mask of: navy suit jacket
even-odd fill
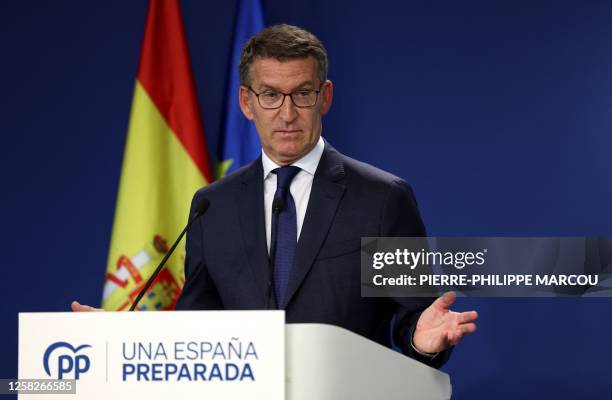
[[[420,313],[433,300],[426,298],[361,298],[360,293],[360,237],[365,236],[425,236],[425,230],[411,189],[405,181],[381,170],[342,155],[327,143],[315,174],[305,217],[296,250],[295,264],[291,273],[287,289],[286,323],[325,323],[342,327],[389,347],[392,339],[405,354],[435,367],[445,362],[448,351],[430,360],[417,354],[410,344],[411,335]],[[195,222],[187,237],[185,271],[186,281],[176,309],[226,309],[237,310],[266,309],[269,277],[269,262],[264,223],[263,166],[260,158],[219,181],[200,189],[194,196],[194,205],[202,196],[210,199],[210,206],[206,214]],[[390,325],[395,314],[395,324]]]

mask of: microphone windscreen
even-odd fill
[[[284,201],[282,197],[278,197],[273,199],[272,209],[274,213],[279,213],[284,207]]]
[[[201,215],[206,212],[210,205],[210,201],[207,198],[203,197],[195,204],[194,212],[195,210],[195,215]]]

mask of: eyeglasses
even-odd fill
[[[323,84],[320,85],[319,90],[305,89],[298,90],[290,93],[285,93],[269,90],[259,93],[255,92],[250,86],[245,86],[256,96],[261,107],[265,109],[278,109],[284,104],[285,97],[289,96],[296,107],[301,108],[309,108],[314,106],[317,102],[318,96],[321,91]]]

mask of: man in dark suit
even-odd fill
[[[311,322],[332,324],[343,327],[387,346],[393,341],[405,354],[433,366],[440,366],[446,359],[452,346],[475,329],[476,312],[455,313],[448,308],[455,300],[454,293],[448,293],[434,301],[422,298],[397,299],[360,297],[360,237],[365,236],[424,236],[425,232],[411,188],[400,178],[342,155],[321,138],[322,118],[332,105],[333,85],[327,78],[327,55],[321,42],[310,33],[294,26],[279,25],[267,28],[253,37],[244,47],[240,67],[241,86],[238,100],[244,115],[255,123],[262,145],[262,157],[223,179],[198,191],[193,199],[195,205],[202,196],[208,198],[211,204],[205,216],[196,222],[187,237],[186,282],[176,309],[254,309],[285,308],[287,323]]]
[[[244,116],[255,123],[262,146],[262,155],[251,164],[196,192],[193,205],[205,196],[211,203],[206,215],[196,221],[188,234],[185,268],[186,281],[176,309],[285,309],[287,323],[326,323],[343,327],[386,346],[396,345],[407,355],[435,367],[442,365],[448,357],[451,347],[476,329],[474,311],[458,313],[448,309],[455,299],[454,293],[447,293],[434,301],[423,298],[398,299],[361,297],[360,278],[360,237],[424,236],[425,232],[411,188],[405,181],[381,170],[342,155],[321,138],[322,118],[330,109],[333,97],[333,84],[327,78],[327,54],[321,42],[310,33],[294,26],[276,25],[265,29],[250,39],[243,49],[240,66],[241,85],[239,99]],[[97,310],[75,302],[71,305],[74,311]]]

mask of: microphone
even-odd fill
[[[272,228],[272,234],[270,248],[269,276],[266,304],[266,309],[270,309],[270,303],[272,295],[274,278],[275,266],[275,257],[277,244],[278,230],[278,216],[284,207],[284,200],[281,196],[273,199],[272,208],[274,225]],[[273,216],[276,215],[276,218]]]
[[[129,311],[133,311],[146,292],[150,287],[163,268],[166,262],[171,255],[182,238],[192,225],[194,221],[204,214],[210,206],[210,202],[207,198],[203,198],[195,204],[194,211],[187,224],[170,249],[166,254],[144,286],[134,301],[129,310]]]
[[[273,199],[272,210],[274,214],[279,214],[282,210],[284,207],[284,199],[281,197],[280,197]]]

